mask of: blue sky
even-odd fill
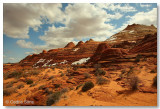
[[[112,35],[122,30],[129,24],[137,23],[138,24],[150,25],[152,24],[157,26],[157,4],[137,4],[133,3],[129,4],[124,3],[118,4],[97,4],[91,3],[93,4],[4,4],[3,12],[4,14],[3,19],[4,17],[3,26],[3,57],[4,63],[11,62],[18,62],[25,57],[30,54],[36,53],[40,53],[44,49],[48,50],[51,49],[64,47],[68,43],[72,41],[76,44],[79,40],[85,41],[91,38],[97,41],[103,41]]]

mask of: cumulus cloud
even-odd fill
[[[123,30],[125,27],[126,29],[126,26],[130,24],[130,25],[134,23],[136,24],[151,25],[153,24],[156,28],[157,26],[157,8],[153,8],[151,11],[145,12],[139,12],[132,16],[130,16],[126,17],[130,19],[126,22],[119,28],[113,31],[117,32]]]
[[[122,18],[125,14],[129,12],[134,13],[137,11],[136,8],[128,4],[101,4],[69,4],[62,12],[62,4],[4,4],[4,33],[10,37],[15,38],[29,38],[28,31],[29,27],[33,27],[35,31],[38,31],[38,27],[43,23],[42,19],[46,18],[50,21],[47,23],[53,24],[45,33],[45,34],[39,37],[39,39],[45,42],[45,45],[36,45],[31,42],[27,42],[23,39],[16,42],[20,47],[25,48],[30,48],[34,50],[31,52],[27,52],[24,54],[38,53],[45,49],[47,50],[55,48],[59,48],[64,47],[67,43],[71,42],[77,43],[75,39],[81,40],[87,38],[92,38],[97,41],[103,41],[116,32],[118,32],[123,29],[129,24],[135,23],[148,25],[152,24],[157,25],[157,9],[155,8],[148,12],[138,12],[134,15],[130,14],[124,18],[129,19],[119,28],[115,30],[115,25],[111,24],[110,21],[115,20]],[[54,23],[60,23],[66,26],[55,27]],[[112,10],[112,14],[107,12]]]
[[[20,47],[25,48],[31,48],[35,45],[31,42],[27,42],[24,40],[19,40],[16,42]]]
[[[73,4],[75,5],[70,5],[66,7],[65,11],[66,21],[64,22],[65,26],[66,27],[60,27],[56,28],[53,24],[52,28],[51,26],[48,31],[46,31],[44,36],[40,36],[40,39],[46,42],[48,45],[53,46],[61,47],[66,46],[63,44],[67,44],[69,42],[74,40],[75,39],[81,40],[82,38],[95,37],[105,37],[109,36],[113,34],[112,31],[114,28],[114,26],[112,24],[108,23],[111,19],[118,19],[123,16],[119,13],[112,14],[108,14],[104,9],[94,6],[96,5],[88,4]],[[99,38],[94,38],[97,39]]]
[[[40,25],[42,24],[41,19],[42,21],[42,17],[46,17],[51,21],[49,22],[54,22],[63,21],[63,12],[59,9],[63,6],[60,4],[26,4],[20,3],[22,4],[11,3],[13,4],[8,3],[4,3],[3,12],[4,13],[3,16],[4,21],[3,22],[3,26],[4,34],[5,34],[10,37],[15,38],[29,38],[28,34],[29,28],[30,27],[34,28],[34,30],[37,30]],[[54,13],[53,11],[54,9]]]
[[[131,6],[128,4],[122,4],[118,3],[120,4],[108,3],[107,4],[101,3],[97,3],[99,4],[94,4],[97,6],[101,8],[103,8],[107,10],[113,11],[117,11],[126,13],[129,12],[133,12],[137,11],[135,7]]]
[[[151,4],[144,4],[140,3],[140,7],[144,8],[145,7],[151,7]]]
[[[131,18],[129,22],[129,24],[137,23],[138,24],[151,25],[152,24],[156,26],[157,28],[157,8],[153,8],[151,11],[147,12],[139,12],[137,13],[133,16]]]

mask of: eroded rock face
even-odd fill
[[[131,43],[139,42],[139,40],[141,40],[146,36],[144,35],[151,34],[153,35],[157,30],[157,28],[152,25],[150,26],[143,25],[137,24],[131,24],[133,25],[128,25],[125,29],[113,35],[105,41],[111,46],[118,45],[120,45],[118,44],[125,42],[123,41],[127,41]]]
[[[78,42],[77,46],[72,42],[69,43],[63,48],[52,49],[47,52],[46,50],[43,50],[43,52],[39,54],[36,54],[30,55],[25,58],[18,63],[22,66],[44,67],[49,66],[47,67],[53,66],[59,64],[67,64],[71,65],[73,62],[78,61],[83,58],[90,58],[89,62],[105,61],[112,58],[121,58],[121,60],[124,56],[128,55],[128,50],[130,54],[132,54],[142,52],[156,52],[157,50],[157,36],[158,35],[154,34],[157,30],[153,25],[149,26],[142,25],[136,24],[132,24],[134,25],[129,25],[122,31],[112,36],[108,39],[105,41],[101,42],[95,41],[92,39],[89,40],[84,43],[83,41]],[[130,56],[130,57],[134,58],[131,56]]]
[[[141,41],[134,47],[128,52],[133,53],[142,53],[153,52],[157,52],[157,33],[153,34],[155,35],[150,34],[146,35],[142,41]]]

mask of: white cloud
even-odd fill
[[[14,59],[16,58],[11,57],[8,59],[12,61],[17,59]]]
[[[144,4],[140,3],[140,7],[145,8],[143,7],[148,7],[146,8],[151,7],[151,4]]]
[[[151,11],[145,12],[139,12],[132,16],[128,16],[128,18],[131,18],[126,22],[119,28],[115,30],[114,31],[114,32],[118,32],[126,28],[128,24],[129,25],[130,25],[134,23],[136,24],[151,25],[153,24],[156,28],[157,26],[157,8],[153,8]]]
[[[114,29],[114,26],[106,22],[110,21],[110,19],[117,19],[121,17],[122,17],[122,15],[118,13],[111,15],[112,14],[107,14],[105,10],[102,9],[91,4],[73,4],[75,5],[70,5],[66,7],[65,12],[66,18],[66,22],[64,22],[66,26],[67,27],[60,27],[56,28],[55,26],[50,27],[48,31],[45,32],[45,35],[40,37],[40,39],[44,41],[49,45],[58,46],[56,47],[61,47],[66,46],[63,44],[66,44],[71,41],[73,41],[74,38],[81,40],[82,38],[95,37],[104,37],[112,35],[114,33],[110,32]]]
[[[25,48],[30,48],[34,47],[34,44],[31,42],[27,42],[24,40],[19,40],[16,42],[20,47]]]
[[[64,13],[59,9],[63,6],[60,4],[26,4],[20,3],[22,4],[16,3],[5,3],[4,6],[3,10],[4,14],[3,16],[4,22],[3,26],[4,34],[5,34],[10,37],[15,38],[29,38],[28,34],[29,28],[30,27],[34,28],[34,30],[37,30],[38,28],[42,23],[41,21],[42,17],[46,17],[52,22],[63,21],[63,17],[64,17],[62,13]],[[54,9],[54,13],[53,11]]]
[[[118,3],[120,4],[108,3],[107,4],[101,3],[97,3],[99,4],[94,4],[97,6],[101,8],[103,8],[107,10],[114,11],[125,12],[125,13],[129,12],[133,12],[137,11],[135,7],[131,6],[128,4],[124,4]]]
[[[131,17],[130,21],[127,23],[131,24],[135,23],[139,24],[150,25],[152,24],[156,26],[157,28],[157,8],[153,8],[151,11],[147,12],[139,12],[135,14],[135,15]]]

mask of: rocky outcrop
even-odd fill
[[[132,53],[142,53],[153,52],[157,52],[157,33],[153,34],[155,35],[149,34],[147,34],[144,38],[143,40],[138,43],[137,44],[136,46],[132,48],[129,52]]]
[[[71,48],[75,47],[75,44],[72,42],[68,43],[64,48]]]
[[[84,43],[83,41],[79,41],[77,45],[76,44],[75,48],[81,47],[85,44]]]

